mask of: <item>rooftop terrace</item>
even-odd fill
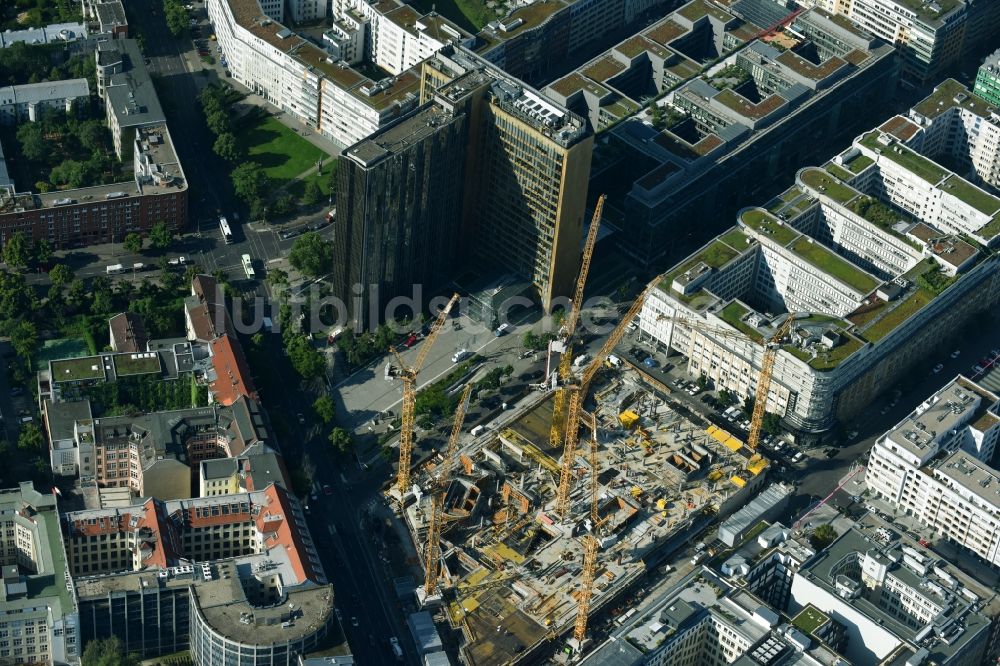
[[[824,272],[859,292],[866,294],[872,291],[879,284],[878,280],[817,242],[815,242],[810,238],[803,236],[788,248]]]
[[[780,245],[785,246],[801,234],[779,220],[762,208],[752,208],[744,211],[740,217],[740,221],[748,227],[769,237]]]
[[[862,136],[860,142],[864,146],[870,150],[877,152],[928,182],[937,185],[949,172],[932,161],[893,140],[887,145],[879,142],[880,133],[876,130]]]
[[[936,118],[952,108],[961,108],[985,118],[989,117],[990,106],[986,101],[970,92],[964,85],[953,79],[946,79],[927,97],[914,106],[912,110],[921,115],[931,119]]]

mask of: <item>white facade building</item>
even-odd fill
[[[639,330],[662,350],[683,355],[687,372],[743,397],[754,396],[763,356],[763,341],[771,338],[789,315],[796,319],[776,358],[767,409],[784,417],[786,424],[804,434],[818,432],[862,412],[924,352],[937,347],[957,330],[971,313],[1000,298],[1000,262],[983,248],[1000,240],[1000,200],[905,146],[887,131],[899,129],[895,118],[864,136],[822,168],[810,167],[798,171],[795,185],[766,206],[741,210],[738,226],[721,235],[671,269],[649,295],[639,316]],[[701,323],[699,330],[670,320],[677,317]]]
[[[75,102],[87,102],[90,93],[88,81],[82,78],[31,84],[0,87],[0,124],[11,125],[27,121],[35,122],[46,109],[70,113]]]
[[[910,415],[876,442],[871,451],[865,482],[873,492],[902,512],[913,516],[940,535],[970,550],[994,565],[1000,565],[1000,474],[988,466],[1000,437],[1000,398],[972,381],[959,376],[915,409]]]
[[[350,67],[347,62],[336,60],[323,50],[300,37],[270,17],[256,0],[210,0],[208,7],[218,40],[234,78],[254,92],[309,127],[344,146],[354,144],[415,106],[418,101],[418,78],[412,71],[376,82]]]
[[[963,168],[962,174],[977,181],[1000,189],[1000,111],[953,79],[948,79],[937,86],[933,93],[910,110],[908,116],[918,127],[907,143],[929,157],[946,156]]]

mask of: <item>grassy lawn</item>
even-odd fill
[[[845,284],[862,293],[868,293],[878,285],[877,281],[847,261],[818,243],[812,242],[805,238],[800,238],[791,249],[807,261]]]
[[[847,358],[861,347],[863,343],[856,338],[841,331],[842,341],[835,347],[828,351],[820,351],[816,357],[808,360],[810,366],[817,370],[824,371],[830,370],[836,367]]]
[[[248,126],[242,127],[236,134],[238,140],[251,159],[261,165],[276,188],[282,187],[307,170],[313,169],[318,158],[328,158],[327,154],[304,139],[272,117],[266,116],[253,119]]]
[[[100,357],[96,356],[56,361],[51,364],[54,382],[67,381],[74,381],[90,379],[101,379],[105,378],[103,363]]]
[[[859,154],[853,159],[845,165],[854,174],[858,174],[873,163],[872,159],[864,155]]]
[[[1000,214],[998,214],[986,225],[981,228],[976,233],[983,238],[987,239],[991,239],[999,233],[1000,233]]]
[[[807,634],[810,634],[820,627],[829,620],[828,616],[821,611],[810,604],[805,607],[792,621],[793,625],[800,629]]]
[[[488,22],[497,18],[496,14],[485,6],[485,2],[480,0],[417,0],[411,5],[423,13],[429,13],[433,9],[442,15],[473,34],[478,33]]]

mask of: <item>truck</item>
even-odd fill
[[[472,355],[470,351],[466,349],[461,349],[456,351],[452,358],[452,363],[458,363],[464,360]]]
[[[108,275],[117,274],[124,272],[124,266],[121,264],[114,264],[106,266],[106,272]]]
[[[404,656],[403,652],[400,646],[397,638],[394,636],[389,638],[390,645],[395,656],[398,661],[402,661]]]

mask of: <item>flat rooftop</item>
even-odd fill
[[[427,137],[436,133],[440,127],[454,121],[457,117],[434,102],[430,102],[402,121],[383,130],[346,149],[344,155],[366,167],[371,167],[389,157],[406,151]]]
[[[975,408],[976,397],[991,404],[996,400],[989,400],[980,393],[981,388],[974,392],[969,387],[970,382],[961,383],[957,379],[950,382],[921,404],[893,429],[886,434],[886,438],[918,457],[924,457],[930,452],[929,448],[938,435],[944,435],[960,424],[969,422]]]

